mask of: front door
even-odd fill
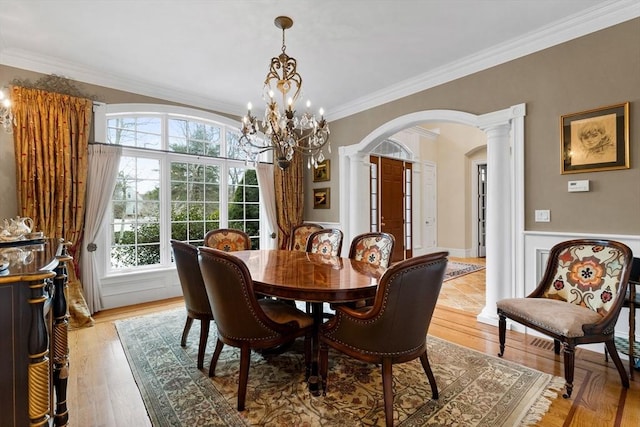
[[[407,180],[406,173],[411,171],[409,164],[399,160],[372,156],[371,161],[379,165],[379,189],[378,208],[380,213],[379,230],[393,235],[395,239],[395,245],[392,262],[399,261],[412,256],[412,247],[406,242],[411,242],[411,222],[405,219],[411,217],[411,207],[410,198],[407,204],[407,195],[410,195],[410,191],[406,191]]]

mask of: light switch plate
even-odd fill
[[[535,210],[535,222],[550,222],[550,210]]]

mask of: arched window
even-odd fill
[[[185,241],[195,245],[202,244],[204,235],[209,230],[219,228],[233,228],[245,231],[251,238],[253,248],[260,248],[261,223],[259,191],[255,169],[238,145],[239,124],[223,117],[184,108],[149,104],[122,104],[105,107],[104,119],[96,120],[96,136],[100,135],[99,125],[104,126],[104,143],[121,145],[123,149],[115,188],[107,221],[104,246],[108,253],[104,272],[106,276],[129,271],[150,270],[172,266],[170,239]]]

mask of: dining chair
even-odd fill
[[[350,308],[346,306],[337,306],[334,317],[320,326],[319,339],[320,344],[319,365],[323,393],[326,394],[329,381],[328,375],[328,351],[330,347],[356,359],[366,362],[382,365],[382,383],[386,425],[393,426],[393,383],[392,366],[419,358],[430,385],[433,399],[438,399],[438,391],[437,384],[429,363],[426,343],[428,330],[443,281],[446,268],[448,252],[439,252],[408,259],[395,264],[387,269],[380,280],[373,305],[364,311]]]
[[[181,339],[181,346],[185,347],[190,330],[194,319],[200,320],[200,334],[197,359],[197,369],[203,369],[204,356],[210,327],[210,323],[213,319],[213,315],[210,307],[200,269],[198,262],[198,254],[197,247],[187,243],[172,239],[170,242],[173,251],[173,255],[183,294],[187,313],[187,317]]]
[[[374,265],[386,268],[389,266],[395,245],[395,239],[393,235],[385,232],[370,232],[358,235],[353,238],[351,243],[348,257],[360,261],[364,261]]]
[[[554,352],[560,355],[560,343],[563,349],[566,391],[563,397],[570,398],[573,389],[575,348],[579,344],[604,343],[618,371],[624,388],[629,388],[629,378],[621,361],[614,342],[615,327],[625,296],[632,260],[632,251],[622,243],[610,240],[583,239],[561,242],[551,248],[544,275],[535,289],[527,297],[502,299],[497,302],[497,311],[499,318],[499,356],[503,357],[505,348],[506,320],[508,318],[554,339]]]
[[[350,247],[348,258],[359,261],[363,261],[373,265],[387,268],[391,261],[395,244],[395,239],[393,235],[385,232],[370,232],[358,235],[353,238]],[[372,300],[359,300],[348,304],[352,307],[362,307],[372,304]]]
[[[249,235],[242,230],[232,229],[214,229],[216,230],[211,230],[204,235],[204,246],[210,247],[228,252],[251,249],[251,243]]]
[[[310,376],[311,362],[311,348],[313,328],[313,319],[302,311],[281,301],[267,298],[256,299],[251,275],[243,261],[224,251],[206,247],[198,247],[198,259],[208,298],[217,327],[218,337],[209,370],[209,377],[214,376],[218,359],[225,344],[240,348],[240,365],[237,404],[238,411],[244,411],[250,361],[251,351],[276,348],[286,344],[299,337],[304,336],[304,356],[306,368],[306,378]]]
[[[339,256],[342,248],[343,234],[341,230],[333,228],[328,228],[312,232],[309,236],[306,243],[306,252],[312,253],[316,253],[324,255]]]
[[[290,239],[290,244],[289,246],[290,250],[294,250],[304,252],[306,251],[307,240],[310,234],[315,231],[322,230],[324,227],[318,224],[312,223],[304,223],[293,227],[291,232]]]

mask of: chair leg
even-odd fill
[[[181,346],[184,347],[186,346],[186,341],[190,330],[194,319],[192,317],[188,316],[187,317],[186,322],[184,327],[183,332],[181,339]]]
[[[308,380],[311,374],[312,354],[312,343],[313,335],[312,330],[305,335],[304,340],[304,346],[305,368],[305,380]]]
[[[221,352],[224,346],[224,343],[218,339],[216,345],[210,364],[209,373],[209,377],[211,377],[215,376],[215,369]]]
[[[628,388],[630,387],[629,378],[615,346],[613,338],[605,342],[608,351],[609,351],[611,359],[612,359],[619,373],[623,387]]]
[[[322,386],[322,392],[325,397],[326,395],[327,384],[328,366],[328,346],[325,342],[321,341],[319,351],[319,374],[321,378]]]
[[[504,355],[506,336],[506,318],[503,314],[499,314],[499,351],[498,356],[501,357]]]
[[[424,370],[428,378],[431,387],[432,393],[432,399],[438,399],[439,397],[438,391],[437,384],[429,363],[428,358],[426,350],[420,357],[421,362]]]
[[[393,385],[392,368],[392,364],[391,360],[387,358],[383,358],[382,365],[383,396],[384,400],[385,418],[387,427],[393,427]]]
[[[555,339],[554,340],[554,353],[557,355],[561,354],[560,353],[560,341]]]
[[[566,393],[562,395],[565,398],[570,398],[573,389],[573,385],[575,362],[575,350],[574,346],[563,342],[564,364],[566,387]]]
[[[243,411],[245,408],[245,404],[249,370],[251,353],[251,349],[248,344],[243,344],[241,348],[241,353],[240,368],[238,390],[237,407],[238,411]]]
[[[199,344],[197,360],[197,368],[202,370],[204,361],[204,357],[209,333],[210,321],[206,319],[200,319],[201,327]]]

